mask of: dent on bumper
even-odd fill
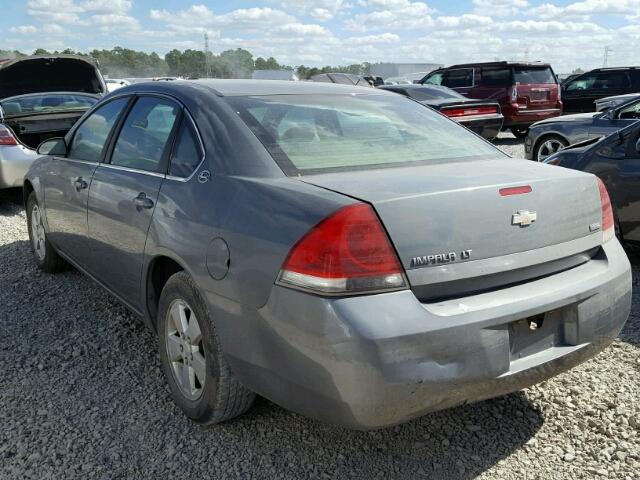
[[[541,381],[576,365],[605,348],[620,331],[629,314],[631,299],[631,275],[629,261],[617,240],[605,244],[602,257],[568,271],[540,280],[502,290],[436,304],[420,304],[411,291],[338,299],[316,297],[276,286],[267,304],[257,312],[244,311],[240,306],[209,296],[210,305],[217,305],[218,325],[224,349],[233,370],[248,387],[284,407],[311,417],[357,429],[377,428],[404,422],[429,412],[512,392]],[[514,322],[537,314],[546,314],[544,321],[556,328],[554,335],[523,347],[514,341]]]

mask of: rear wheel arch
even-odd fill
[[[153,326],[157,329],[157,316],[160,297],[163,289],[169,279],[176,273],[181,272],[186,270],[177,260],[165,255],[154,257],[150,262],[147,270],[145,290],[146,310]]]

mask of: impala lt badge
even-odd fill
[[[459,255],[455,252],[421,256],[412,258],[411,263],[411,267],[418,267],[430,265],[443,264],[452,263],[459,259],[462,260],[470,260],[472,251],[470,248],[469,250],[463,250]]]
[[[512,215],[512,225],[518,225],[524,227],[528,226],[537,221],[537,212],[531,212],[527,210],[521,210]]]

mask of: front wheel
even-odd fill
[[[212,424],[219,423],[237,416],[249,409],[256,395],[242,385],[230,370],[220,346],[213,320],[193,280],[184,271],[173,275],[167,282],[161,293],[158,312],[158,323],[159,351],[163,370],[175,402],[190,419],[202,424]]]
[[[562,137],[555,135],[550,135],[539,140],[534,147],[533,157],[536,161],[541,162],[545,161],[550,156],[567,147],[569,143]]]
[[[67,265],[65,261],[58,255],[48,240],[44,226],[42,216],[42,212],[36,198],[35,193],[32,192],[29,196],[27,202],[27,221],[28,231],[31,247],[37,264],[40,269],[48,273],[55,273],[64,270]]]
[[[528,134],[528,128],[518,127],[511,127],[511,131],[514,136],[519,139],[525,138]]]

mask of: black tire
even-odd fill
[[[560,149],[555,152],[567,147],[569,143],[566,139],[558,135],[545,135],[538,139],[534,145],[532,153],[532,157],[534,161],[542,161],[545,159],[539,159],[539,152],[543,146],[549,141],[554,142],[560,145]]]
[[[517,138],[520,139],[525,138],[528,134],[528,128],[524,127],[511,127],[510,129],[512,134]]]
[[[40,209],[34,191],[29,196],[27,202],[27,224],[30,243],[31,248],[38,267],[45,272],[50,273],[56,273],[68,269],[68,264],[57,253],[49,241],[41,217]],[[38,232],[34,232],[34,210],[38,210],[39,227],[35,228]]]
[[[250,408],[255,398],[255,394],[242,385],[230,370],[220,346],[213,320],[204,301],[191,277],[182,271],[171,276],[162,291],[159,303],[157,322],[158,328],[158,343],[162,368],[175,402],[189,418],[200,424],[210,425],[225,421],[242,414]],[[188,317],[192,322],[194,313],[201,335],[197,346],[193,346],[197,353],[202,352],[205,367],[204,384],[196,380],[196,384],[201,386],[199,396],[192,398],[183,389],[178,380],[178,374],[175,369],[188,368],[188,358],[178,362],[171,361],[168,344],[170,336],[178,342],[183,341],[181,332],[171,333],[170,309],[176,305],[183,305],[188,308]]]

